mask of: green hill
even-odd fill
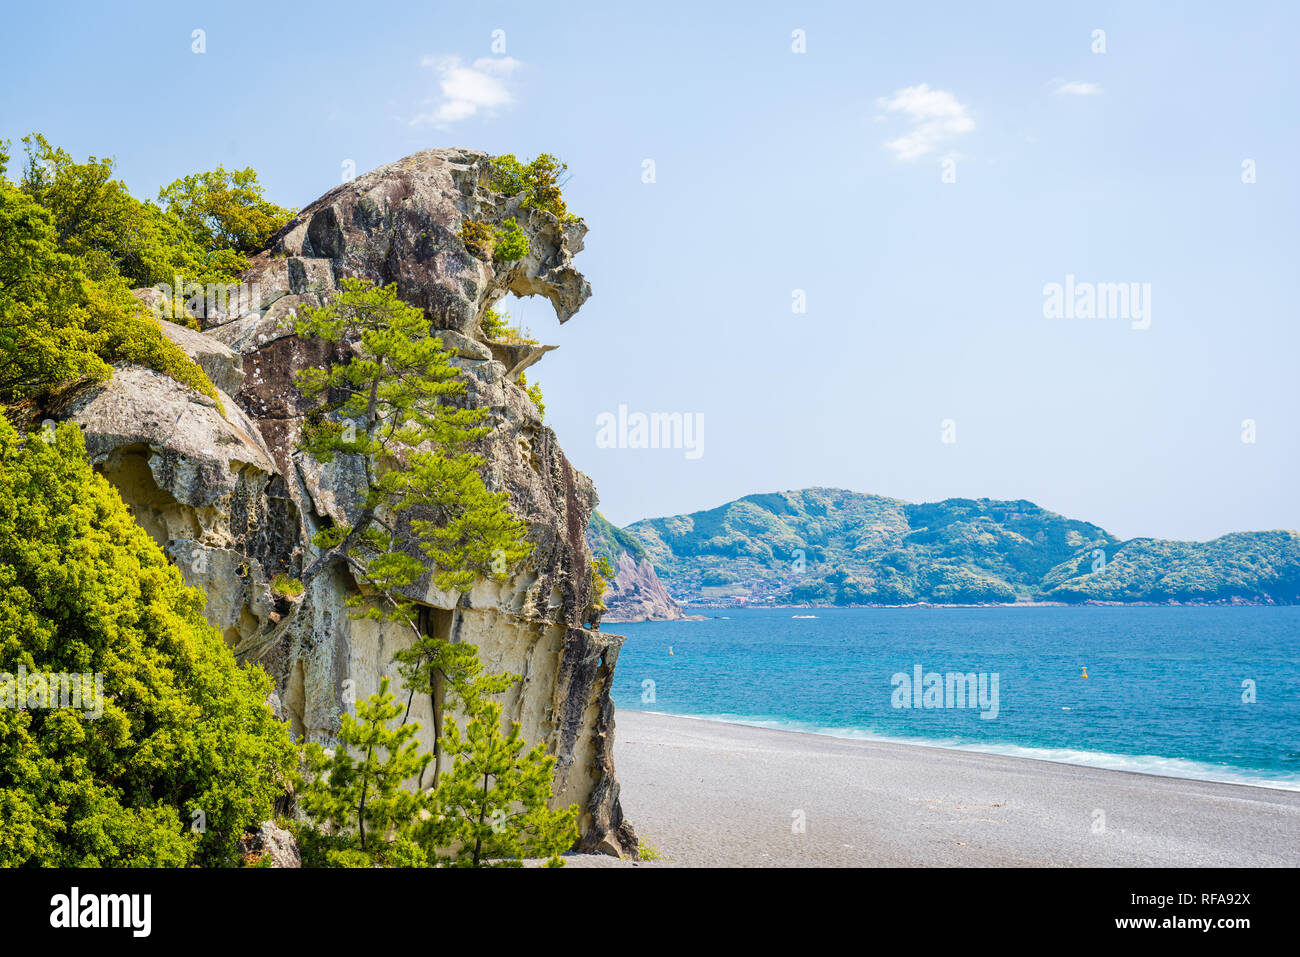
[[[593,511],[587,531],[587,542],[594,558],[607,558],[613,567],[617,568],[620,555],[625,552],[630,554],[637,563],[648,556],[646,549],[633,534],[612,524],[599,511]]]
[[[951,604],[1029,601],[1206,602],[1294,603],[1300,600],[1300,536],[1290,531],[1237,533],[1204,543],[1136,539],[1122,542],[1094,524],[1065,518],[1027,501],[953,499],[922,504],[837,489],[813,488],[796,491],[751,495],[711,510],[637,522],[625,529],[643,545],[662,582],[679,602],[697,604],[735,601],[842,605],[930,603]]]

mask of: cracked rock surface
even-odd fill
[[[572,263],[587,230],[584,223],[561,224],[555,217],[488,190],[489,157],[467,149],[435,149],[414,154],[341,185],[305,208],[256,255],[242,278],[248,292],[202,317],[203,333],[166,323],[164,331],[206,370],[222,394],[226,415],[209,399],[152,370],[120,364],[108,382],[70,387],[46,402],[39,414],[80,423],[93,461],[191,583],[208,591],[207,615],[237,652],[267,668],[294,733],[333,744],[344,708],[377,690],[383,676],[402,684],[391,657],[412,640],[409,627],[351,618],[347,604],[358,586],[341,568],[317,577],[299,598],[275,596],[268,585],[278,573],[295,577],[316,553],[309,540],[326,520],[340,520],[358,508],[359,462],[317,463],[296,450],[308,403],[293,385],[295,373],[330,359],[329,345],[297,339],[290,325],[297,308],[327,302],[345,276],[396,284],[401,298],[424,309],[465,375],[468,402],[491,410],[492,432],[479,443],[487,486],[507,492],[514,513],[528,523],[534,554],[508,581],[482,581],[466,595],[443,593],[428,581],[411,590],[431,632],[477,645],[486,668],[523,676],[505,699],[505,718],[519,721],[529,741],[544,741],[556,758],[555,805],[580,804],[580,850],[633,854],[636,835],[623,819],[613,758],[614,710],[609,694],[622,637],[599,631],[586,529],[597,498],[591,479],[574,469],[514,377],[551,347],[507,347],[484,341],[479,325],[485,310],[507,294],[544,296],[566,322],[592,292]],[[506,265],[476,258],[458,238],[465,219],[497,224],[514,217],[529,237],[529,255]],[[412,712],[424,748],[431,750],[435,734],[431,702],[415,700]]]

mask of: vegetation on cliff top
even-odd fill
[[[0,402],[39,396],[72,379],[109,379],[113,362],[126,361],[156,369],[219,402],[217,392],[201,368],[165,336],[139,302],[103,247],[109,240],[92,238],[113,234],[102,207],[111,198],[121,199],[114,189],[66,183],[58,173],[32,172],[21,189],[4,177],[8,156],[0,143]],[[89,208],[73,213],[76,202],[63,194],[63,186]],[[37,196],[55,203],[54,210],[41,204]],[[30,176],[40,177],[35,188]]]
[[[28,159],[17,185],[7,180],[8,143],[0,145],[0,401],[37,396],[75,378],[110,378],[112,362],[125,361],[155,369],[221,403],[206,373],[162,332],[130,288],[174,283],[230,284],[247,265],[246,256],[293,214],[264,200],[253,170],[217,170],[185,177],[160,190],[161,205],[136,200],[114,175],[113,161],[91,157],[82,164],[37,133],[24,139]],[[187,322],[182,305],[175,303],[177,321]]]
[[[492,157],[492,175],[488,185],[491,190],[509,196],[524,193],[523,207],[542,210],[555,216],[564,224],[577,222],[580,218],[568,211],[562,192],[567,166],[551,154],[543,153],[531,161],[521,162],[513,153]]]
[[[50,212],[60,246],[85,264],[88,273],[96,278],[119,277],[135,288],[173,282],[176,276],[203,284],[235,282],[247,263],[246,254],[259,249],[274,232],[290,220],[296,212],[267,202],[252,168],[228,172],[220,166],[215,170],[182,177],[159,191],[158,203],[136,200],[121,181],[113,179],[114,162],[92,156],[78,164],[65,150],[52,146],[40,133],[24,138],[28,156],[21,183],[24,192]]]
[[[645,546],[660,578],[678,600],[699,602],[734,596],[785,603],[863,604],[980,603],[1027,601],[1300,601],[1300,537],[1293,532],[1240,533],[1206,543],[1119,540],[1093,524],[1064,518],[1030,502],[957,499],[921,504],[841,490],[816,488],[790,492],[750,495],[715,509],[634,523],[627,530]]]

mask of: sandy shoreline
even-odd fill
[[[1300,792],[1166,777],[899,743],[856,740],[622,710],[616,714],[615,757],[624,812],[643,840],[665,856],[662,864],[685,866],[1300,866]],[[613,859],[569,859],[576,866],[599,866]],[[794,832],[799,819],[806,823],[803,833]]]

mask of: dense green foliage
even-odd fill
[[[1063,601],[1173,602],[1300,602],[1300,535],[1293,531],[1231,533],[1206,543],[1133,538],[1105,551],[1105,567],[1094,571],[1092,553],[1080,554],[1045,575],[1042,585],[1046,598]]]
[[[500,262],[513,262],[521,259],[528,254],[530,247],[527,235],[515,220],[511,219],[506,221],[504,225],[495,229],[493,233],[494,240],[493,259]]]
[[[50,213],[60,247],[82,263],[87,273],[97,279],[118,278],[135,287],[174,282],[176,277],[201,284],[233,282],[247,265],[245,254],[259,248],[275,230],[289,221],[295,212],[266,202],[252,168],[228,172],[224,168],[183,177],[159,191],[161,205],[134,199],[121,181],[113,179],[113,161],[91,157],[79,164],[64,150],[54,147],[38,133],[24,139],[29,156],[20,187]]]
[[[114,233],[113,210],[122,204],[107,201],[106,196],[122,198],[112,190],[102,189],[98,200],[86,200],[91,209],[73,215],[76,204],[64,191],[73,192],[71,186],[55,174],[31,172],[43,185],[34,192],[12,185],[3,175],[3,155],[0,151],[0,402],[39,395],[66,381],[83,377],[106,379],[111,375],[111,362],[122,360],[156,369],[217,400],[217,392],[199,366],[165,336],[115,269],[113,256],[104,249],[113,244],[100,236]],[[39,196],[55,204],[56,212],[40,203]],[[98,216],[108,216],[107,225],[94,219]]]
[[[955,499],[921,505],[841,490],[815,488],[792,492],[752,495],[712,510],[636,523],[627,528],[647,550],[660,578],[677,599],[697,602],[744,596],[750,601],[801,602],[833,604],[981,603],[1027,601],[1253,601],[1294,602],[1300,599],[1300,539],[1292,532],[1242,533],[1207,543],[1120,541],[1093,524],[1066,519],[1029,502]]]
[[[37,133],[24,139],[28,158],[18,185],[3,176],[9,159],[6,146],[0,145],[0,392],[0,402],[40,394],[65,381],[82,377],[107,379],[116,360],[152,367],[217,400],[216,390],[200,368],[164,335],[129,289],[157,285],[232,283],[247,264],[246,256],[293,214],[265,201],[252,169],[228,173],[223,169],[185,177],[160,191],[163,206],[135,199],[121,181],[113,178],[113,161],[91,157],[81,164]],[[178,300],[173,300],[176,321],[190,322]]]
[[[524,193],[523,207],[542,210],[553,215],[563,223],[577,222],[578,217],[568,211],[562,193],[562,178],[568,167],[551,155],[544,153],[526,163],[519,160],[512,153],[492,158],[493,174],[488,187],[494,191],[509,196]]]
[[[73,424],[23,437],[0,415],[0,672],[102,674],[102,716],[74,708],[0,707],[0,866],[181,866],[193,863],[229,863],[243,828],[268,818],[294,763],[295,749],[265,703],[272,682],[261,670],[239,668],[218,633],[202,618],[203,593],[185,586],[178,571],[134,519],[113,488],[89,467],[79,429]]]
[[[181,222],[190,236],[207,252],[214,255],[244,254],[254,252],[263,246],[274,233],[289,222],[297,212],[266,201],[255,171],[250,168],[228,172],[221,165],[216,170],[185,176],[159,191],[159,200],[164,203],[166,211]]]
[[[462,222],[459,235],[462,242],[471,254],[482,259],[491,258],[495,239],[492,228],[488,223],[467,219]]]
[[[466,220],[461,224],[460,238],[472,255],[482,259],[491,259],[497,262],[515,262],[528,254],[530,247],[528,236],[514,219],[509,219],[502,226],[494,227],[480,221]]]
[[[613,567],[617,566],[621,554],[625,552],[630,554],[633,560],[637,563],[650,556],[643,544],[629,531],[615,526],[598,511],[593,511],[587,531],[587,543],[595,559],[604,559]]]

